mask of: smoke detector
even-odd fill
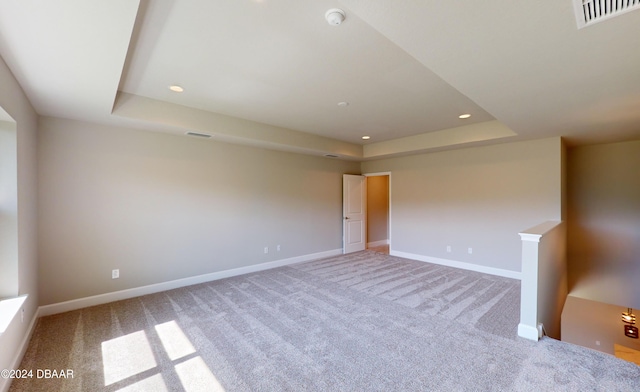
[[[334,8],[335,9],[331,9],[326,12],[325,17],[328,23],[333,26],[337,26],[341,24],[345,19],[346,15],[344,11],[340,9]]]

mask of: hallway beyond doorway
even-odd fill
[[[367,248],[367,249],[378,253],[389,254],[389,245],[387,244],[383,245],[373,246]]]

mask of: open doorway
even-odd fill
[[[382,253],[389,254],[391,245],[390,214],[390,173],[379,173],[365,174],[367,179],[366,194],[367,194],[366,211],[367,218],[366,223],[366,227],[367,249]]]

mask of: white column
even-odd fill
[[[520,322],[518,326],[518,335],[524,338],[537,341],[541,335],[538,328],[538,267],[539,243],[542,235],[538,234],[524,233],[519,233],[522,241],[522,269],[521,292],[521,299]]]
[[[544,245],[544,235],[552,230],[562,222],[555,221],[548,221],[527,230],[519,234],[522,241],[522,269],[521,292],[521,307],[520,322],[518,326],[518,335],[524,338],[537,341],[542,336],[543,326],[539,321],[540,315],[539,305],[541,296],[539,294],[539,282],[541,263],[550,263],[543,255],[541,261],[541,250]]]

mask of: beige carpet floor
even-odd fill
[[[398,258],[370,251],[366,251],[235,277],[41,318],[20,368],[26,369],[72,370],[73,378],[27,378],[14,381],[11,391],[429,391],[640,391],[640,367],[609,355],[546,338],[537,343],[516,338],[519,309],[519,281]]]

